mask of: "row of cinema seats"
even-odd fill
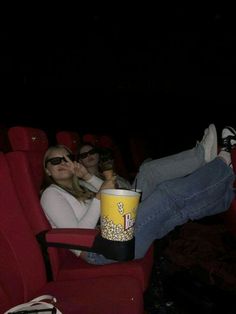
[[[119,145],[116,145],[111,137],[106,135],[101,135],[101,136],[94,134],[85,134],[81,136],[77,132],[73,131],[74,132],[66,131],[59,131],[56,133],[56,137],[57,143],[62,144],[70,148],[73,153],[76,154],[78,153],[78,147],[81,142],[89,143],[94,146],[100,148],[107,148],[112,150],[114,156],[114,160],[116,171],[122,176],[127,178],[128,176],[128,172],[124,159],[118,146]]]
[[[101,148],[106,148],[110,149],[113,153],[114,159],[114,165],[117,173],[125,178],[132,180],[137,172],[142,162],[146,159],[150,157],[143,139],[140,137],[134,136],[130,136],[126,139],[127,141],[127,151],[126,158],[129,154],[129,158],[131,166],[132,167],[128,167],[124,157],[118,144],[114,140],[111,136],[105,135],[101,135],[88,133],[80,136],[78,132],[72,131],[58,131],[56,134],[57,143],[62,144],[70,148],[75,155],[78,151],[78,145],[82,142],[91,143],[93,146]]]
[[[0,152],[0,179],[2,187],[0,194],[0,300],[0,312],[2,313],[8,308],[14,305],[25,302],[36,296],[43,294],[52,294],[58,299],[60,308],[63,313],[144,313],[143,300],[144,293],[148,286],[153,263],[153,245],[143,259],[119,262],[108,265],[91,265],[72,254],[70,250],[63,248],[64,244],[78,246],[91,247],[97,234],[96,230],[51,229],[40,205],[39,196],[43,173],[42,161],[44,153],[48,146],[48,136],[43,130],[26,127],[11,127],[8,132],[9,139],[12,150],[4,154]],[[61,244],[62,248],[54,247],[55,242]],[[51,246],[46,246],[49,241]]]
[[[102,135],[90,133],[85,134],[81,134],[76,131],[56,131],[53,142],[57,142],[58,144],[62,144],[70,148],[73,153],[76,154],[78,153],[78,146],[83,142],[90,143],[95,146],[99,148],[106,148],[110,149],[113,153],[114,159],[114,165],[116,172],[132,182],[139,168],[143,161],[151,157],[150,150],[145,140],[142,136],[138,135],[130,135],[124,138],[120,138],[121,144],[123,151],[114,139],[114,138],[108,135]],[[3,152],[7,152],[11,150],[11,145],[8,138],[7,133],[8,129],[4,126],[0,125],[0,146]]]
[[[39,193],[42,177],[42,156],[48,145],[48,139],[46,133],[42,130],[24,127],[14,127],[9,129],[8,135],[12,148],[10,152],[5,154],[0,153],[0,177],[2,188],[0,194],[0,306],[1,314],[6,309],[15,304],[22,303],[37,295],[48,293],[54,294],[58,298],[61,308],[67,313],[143,313],[143,294],[148,285],[153,262],[153,247],[142,260],[136,261],[120,262],[115,264],[99,266],[90,265],[75,257],[68,250],[50,247],[48,250],[51,269],[53,277],[49,280],[50,272],[46,278],[45,266],[35,238],[44,231],[50,230],[45,234],[47,239],[53,241],[57,240],[63,243],[71,243],[71,234],[65,234],[66,230],[60,230],[64,233],[58,235],[57,231],[51,229],[42,211],[39,201]],[[91,245],[96,234],[84,232],[78,231],[73,234],[74,244]],[[236,229],[235,217],[236,213],[236,204],[234,199],[231,207],[222,217],[235,235]],[[236,150],[232,154],[233,165],[236,166]]]
[[[22,207],[17,199],[14,185],[9,172],[6,158],[1,152],[0,157],[0,179],[1,183],[0,198],[0,313],[4,313],[8,309],[17,304],[23,303],[37,296],[47,294],[55,296],[58,301],[58,307],[62,313],[69,314],[81,313],[86,314],[105,313],[109,314],[114,313],[143,313],[143,299],[141,286],[137,279],[131,276],[119,275],[107,276],[103,274],[99,276],[89,276],[89,278],[71,278],[65,274],[65,279],[55,279],[49,282],[46,277],[44,261],[38,243],[23,214]]]

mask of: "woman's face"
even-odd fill
[[[98,154],[96,149],[93,147],[89,145],[84,145],[80,150],[80,162],[87,168],[94,167],[98,167],[99,159],[99,154]]]
[[[71,161],[71,155],[66,149],[62,148],[56,148],[50,151],[49,151],[45,159],[45,169],[46,173],[54,179],[54,181],[59,182],[65,180],[72,179],[73,177],[73,171],[72,173],[70,166],[69,168],[69,163],[66,158],[66,157],[70,159]]]

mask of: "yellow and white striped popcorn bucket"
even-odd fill
[[[134,231],[137,208],[139,203],[140,197],[140,193],[133,191],[129,190],[117,189],[105,189],[101,191],[101,234],[103,238],[114,241],[127,241],[132,239],[134,235]]]

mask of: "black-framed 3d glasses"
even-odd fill
[[[92,149],[87,152],[86,152],[79,154],[79,159],[84,159],[88,157],[89,155],[93,155],[99,152],[98,151],[96,148],[94,148]]]
[[[67,160],[63,157],[52,157],[54,158],[50,158],[45,161],[45,168],[47,165],[49,161],[51,164],[52,165],[57,165],[61,164],[62,161],[67,162]],[[70,154],[68,154],[67,157],[72,161],[76,160],[75,159],[74,155]]]

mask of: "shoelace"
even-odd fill
[[[225,149],[226,151],[230,152],[235,145],[236,144],[231,144],[231,140],[235,140],[236,142],[236,136],[230,135],[228,135],[228,136],[222,139],[222,145]]]

